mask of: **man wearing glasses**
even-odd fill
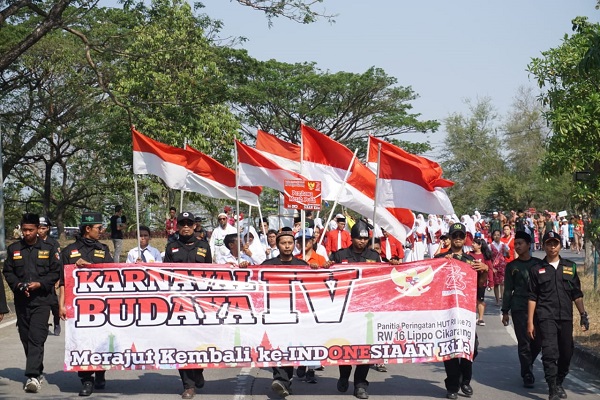
[[[457,399],[459,388],[468,398],[474,393],[470,383],[472,376],[472,370],[473,362],[467,359],[461,358],[454,358],[443,362],[447,376],[445,380],[445,384],[447,391],[447,399]],[[463,252],[463,248],[466,236],[466,227],[460,223],[455,223],[450,226],[449,232],[450,240],[450,250],[436,255],[435,258],[453,258],[470,264],[476,272],[487,271],[488,267],[486,264],[474,259],[473,257]],[[474,350],[474,359],[477,355],[478,339],[476,335]],[[473,299],[473,309],[475,309],[477,300],[475,296]]]
[[[196,225],[194,215],[189,212],[184,212],[179,214],[177,220],[178,234],[178,239],[167,244],[164,260],[165,263],[212,263],[212,259],[211,250],[206,242],[196,238],[194,230]],[[203,388],[205,381],[203,375],[203,369],[199,368],[193,369],[179,369],[180,376],[184,387],[184,391],[181,396],[182,399],[192,399],[196,393],[196,389]]]
[[[218,225],[213,231],[209,242],[211,253],[216,259],[217,256],[220,252],[222,256],[226,256],[228,251],[224,244],[224,240],[226,235],[231,234],[236,234],[237,232],[234,226],[230,225],[228,222],[228,216],[224,213],[220,213],[218,216]]]
[[[75,242],[64,248],[61,253],[61,259],[62,265],[74,264],[78,267],[83,267],[89,264],[113,263],[113,258],[110,253],[108,246],[98,241],[104,229],[102,215],[96,212],[83,212],[80,227],[80,233]],[[104,389],[106,384],[105,377],[105,371],[79,371],[78,375],[82,383],[82,387],[79,393],[80,396],[90,396],[94,389]],[[60,313],[62,318],[66,319],[66,314],[64,292],[64,270],[61,269],[59,300]]]

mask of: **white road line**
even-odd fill
[[[237,377],[236,386],[234,392],[234,400],[244,400],[247,393],[246,392],[247,382],[250,378],[250,373],[252,369],[250,368],[242,368],[239,373]]]
[[[0,329],[10,326],[13,326],[13,328],[16,324],[16,319],[9,319],[9,320],[0,324]]]

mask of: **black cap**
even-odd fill
[[[551,240],[557,240],[560,244],[560,236],[558,233],[551,231],[549,232],[547,232],[543,237],[542,243],[544,244],[548,241]]]
[[[369,230],[367,224],[362,221],[358,221],[352,226],[351,233],[351,238],[355,239],[356,238],[369,238]]]
[[[101,214],[97,212],[85,212],[83,213],[82,214],[81,221],[81,225],[88,225],[103,224],[103,220]]]
[[[530,235],[524,231],[517,231],[515,234],[515,239],[522,239],[526,241],[527,243],[531,243],[532,241],[531,235]]]
[[[466,227],[461,223],[455,223],[450,226],[449,233],[450,237],[454,232],[461,232],[464,234],[466,234]]]
[[[184,212],[178,214],[177,221],[178,223],[182,221],[188,220],[194,222],[195,222],[195,218],[193,214],[190,212]]]
[[[39,225],[42,226],[52,226],[50,221],[49,218],[42,216],[40,217],[39,218]]]

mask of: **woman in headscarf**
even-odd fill
[[[442,234],[441,228],[438,224],[438,219],[436,215],[430,214],[428,217],[427,227],[426,230],[428,251],[429,257],[433,258],[437,251],[439,247],[440,243],[440,239],[439,239]]]
[[[266,260],[266,256],[265,249],[259,239],[254,238],[258,238],[258,234],[253,226],[249,226],[244,228],[241,235],[242,242],[241,251],[249,257],[251,258],[255,265],[259,265]]]
[[[475,224],[469,215],[463,215],[461,218],[461,222],[465,225],[466,231],[466,236],[463,248],[465,249],[463,250],[469,252],[473,251],[472,245],[476,230],[475,228]]]
[[[426,245],[426,231],[427,227],[426,223],[422,214],[418,214],[415,220],[415,229],[416,239],[413,248],[414,255],[415,261],[419,261],[425,259]]]

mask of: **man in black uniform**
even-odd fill
[[[113,259],[107,246],[99,241],[100,235],[104,229],[101,214],[96,212],[83,212],[80,227],[80,233],[75,242],[65,247],[61,253],[62,266],[73,264],[80,267],[90,264],[112,263]],[[93,392],[94,388],[99,389],[104,389],[106,384],[105,375],[105,370],[99,371],[79,371],[78,375],[82,383],[82,387],[79,393],[80,396],[90,396]],[[62,270],[62,274],[60,282],[59,301],[60,312],[62,317],[66,317],[64,298],[64,270]]]
[[[539,264],[542,260],[530,256],[530,246],[532,239],[530,235],[524,231],[517,231],[515,234],[514,245],[518,258],[512,261],[506,266],[502,307],[502,323],[507,327],[510,321],[509,310],[512,316],[514,329],[518,344],[518,354],[524,386],[528,388],[534,387],[533,363],[540,352],[541,348],[539,337],[531,341],[527,333],[527,314],[529,294],[529,272],[533,266]]]
[[[195,222],[194,215],[189,212],[184,212],[179,214],[177,219],[178,239],[168,243],[165,252],[164,263],[212,263],[212,258],[208,242],[197,239],[194,234]],[[196,393],[196,388],[201,389],[204,385],[205,381],[203,375],[203,369],[197,368],[195,369],[179,369],[179,373],[184,387],[184,391],[181,396],[182,399],[192,399]]]
[[[543,262],[531,268],[529,278],[529,295],[527,333],[533,340],[536,335],[540,335],[542,344],[542,360],[545,376],[549,389],[549,400],[566,399],[567,395],[562,385],[565,378],[568,373],[574,346],[573,341],[573,311],[572,302],[574,302],[580,314],[580,325],[583,331],[589,330],[589,319],[584,307],[583,296],[575,262],[560,257],[561,242],[559,233],[549,231],[544,234],[543,244],[546,255]],[[539,322],[539,330],[535,331],[534,314]]]
[[[473,362],[467,359],[461,358],[454,358],[443,362],[447,376],[445,380],[445,384],[447,391],[447,399],[458,399],[458,388],[468,397],[472,396],[473,390],[470,384],[472,376],[472,370]],[[470,264],[476,272],[487,271],[488,268],[486,264],[474,259],[473,257],[463,252],[463,248],[466,235],[466,229],[464,225],[460,223],[455,223],[450,226],[449,233],[451,242],[449,251],[444,252],[436,255],[435,258],[453,258]],[[475,340],[474,353],[474,359],[477,355],[478,349],[478,339],[476,334]],[[478,298],[473,298],[473,308],[475,309]]]
[[[59,278],[61,267],[58,253],[55,247],[41,240],[38,236],[39,218],[37,214],[27,213],[22,216],[21,225],[22,239],[10,245],[7,250],[7,258],[4,264],[3,273],[8,285],[14,293],[14,302],[16,311],[19,336],[25,351],[26,359],[26,365],[25,374],[28,378],[24,386],[26,392],[36,393],[40,390],[43,371],[44,344],[48,335],[48,320],[53,299],[52,293],[56,282]]]
[[[381,262],[381,257],[375,250],[368,248],[369,236],[369,232],[367,224],[362,221],[358,221],[352,226],[351,233],[351,246],[332,253],[329,259],[335,263],[361,263],[368,262],[370,263]],[[369,396],[366,389],[370,383],[366,379],[371,365],[366,364],[356,365],[354,376],[354,396],[360,399],[367,399]],[[339,370],[340,376],[337,383],[337,389],[341,392],[346,392],[349,387],[349,380],[352,369],[352,365],[340,365]]]
[[[309,266],[306,262],[293,256],[293,253],[295,244],[293,231],[289,230],[285,230],[276,235],[276,244],[279,251],[279,256],[264,261],[261,265],[274,265],[297,266]],[[294,366],[283,366],[279,367],[273,367],[273,380],[270,388],[281,397],[285,397],[291,394],[291,382],[293,375]]]
[[[49,235],[51,223],[48,217],[40,217],[39,220],[38,236],[45,242],[50,244],[55,247],[56,251],[60,254],[60,245],[58,241],[51,237]],[[53,327],[54,325],[53,334],[56,336],[60,336],[61,331],[60,322],[60,317],[58,299],[57,292],[59,284],[58,280],[55,285],[55,289],[53,292],[54,300],[51,306],[51,310],[53,318]]]

